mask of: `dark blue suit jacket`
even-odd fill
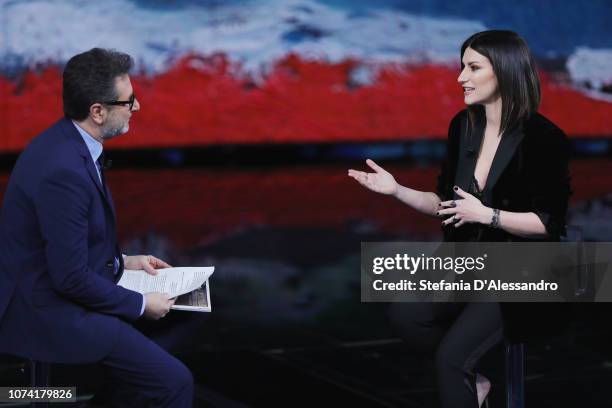
[[[140,294],[117,286],[112,261],[116,256],[121,259],[117,244],[114,208],[110,194],[101,184],[86,144],[70,120],[62,119],[35,138],[21,154],[12,172],[4,198],[0,221],[0,351],[50,362],[82,363],[100,360],[116,346],[120,320],[135,320],[139,317],[143,300]]]

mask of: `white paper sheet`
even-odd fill
[[[199,288],[207,281],[214,271],[214,267],[179,267],[175,268],[170,268],[158,269],[158,274],[154,276],[147,273],[143,270],[124,270],[122,277],[117,284],[125,288],[141,293],[157,292],[169,294],[171,298],[190,292]]]

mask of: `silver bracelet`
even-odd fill
[[[499,222],[500,210],[498,209],[493,209],[493,213],[491,221],[489,225],[493,228],[499,228]]]

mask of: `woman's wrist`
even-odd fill
[[[391,193],[392,196],[398,199],[400,199],[400,194],[401,186],[400,184],[396,182],[395,187],[395,191]]]
[[[494,213],[494,209],[490,207],[484,207],[483,215],[482,220],[481,218],[480,223],[487,226],[491,225],[491,223],[493,219]]]

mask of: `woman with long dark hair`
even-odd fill
[[[452,119],[449,127],[446,158],[441,171],[436,192],[418,191],[398,184],[392,175],[371,160],[366,160],[373,173],[349,170],[348,175],[370,190],[394,196],[409,206],[425,214],[441,217],[445,241],[558,241],[565,232],[565,220],[570,192],[568,165],[569,149],[565,133],[537,111],[540,101],[540,86],[534,60],[524,40],[513,31],[491,30],[472,35],[461,47],[461,72],[458,78],[467,107]],[[545,305],[482,303],[397,303],[392,306],[390,314],[392,323],[404,339],[415,349],[434,351],[440,403],[442,407],[480,407],[491,385],[487,379],[475,373],[476,366],[482,355],[505,337],[521,340],[547,328],[542,323],[527,316],[541,315],[555,306]],[[546,322],[554,321],[550,312]]]

